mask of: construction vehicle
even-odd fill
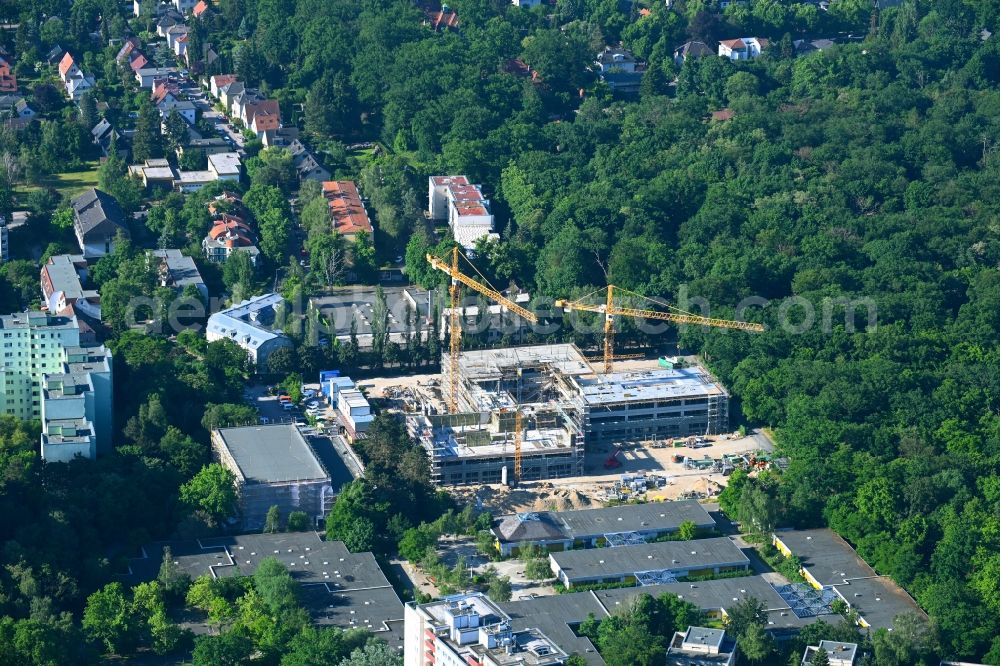
[[[585,311],[603,314],[605,318],[603,354],[605,374],[610,374],[613,370],[614,355],[613,351],[614,335],[614,317],[623,316],[713,327],[759,332],[765,330],[762,324],[705,317],[686,312],[668,304],[641,295],[626,289],[608,284],[606,298],[602,304],[594,304],[582,302],[597,292],[593,292],[576,301],[561,299],[555,300],[555,305],[567,311]],[[674,311],[669,312],[618,306],[615,302],[615,291],[626,293],[624,294],[651,302]]]
[[[461,349],[462,313],[460,299],[460,285],[464,285],[532,323],[538,323],[538,318],[534,313],[506,298],[488,282],[469,260],[461,254],[457,245],[452,250],[450,263],[430,254],[425,255],[432,268],[446,273],[451,278],[449,331],[450,339],[449,361],[450,367],[450,392],[448,400],[449,413],[458,413],[459,356]],[[514,451],[514,483],[520,482],[521,472],[522,419],[519,408],[515,414]],[[459,262],[460,255],[478,273],[482,283],[460,271]]]

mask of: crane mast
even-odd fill
[[[425,257],[432,267],[450,276],[450,338],[449,357],[450,379],[448,405],[449,413],[458,413],[459,360],[461,347],[461,317],[460,288],[464,285],[532,323],[538,323],[538,318],[534,313],[512,301],[488,284],[483,284],[462,272],[459,266],[460,249],[456,245],[452,250],[450,263],[430,254]],[[522,457],[522,419],[520,409],[515,410],[514,455],[514,472],[515,482],[520,480]]]

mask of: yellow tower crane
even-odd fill
[[[682,311],[669,305],[613,285],[608,285],[605,302],[601,304],[584,303],[582,299],[575,301],[560,299],[555,301],[555,305],[567,311],[586,311],[604,314],[604,346],[603,350],[604,372],[607,374],[612,372],[615,357],[613,353],[614,339],[614,317],[621,316],[668,321],[676,323],[759,332],[764,330],[763,325],[756,323],[705,317]],[[620,307],[615,304],[615,290],[662,305],[676,312],[665,312],[627,307]],[[587,298],[597,292],[593,292],[582,298]]]
[[[452,250],[450,263],[431,254],[426,255],[426,259],[433,268],[449,275],[451,279],[450,292],[450,351],[449,356],[450,378],[449,413],[456,413],[458,409],[459,357],[461,347],[461,322],[460,284],[470,288],[530,322],[537,323],[538,319],[534,313],[508,299],[490,285],[480,273],[483,284],[463,273],[459,266],[460,249],[456,245]],[[521,414],[518,406],[515,413],[515,425],[514,442],[515,446],[514,475],[515,481],[519,481],[521,474]]]

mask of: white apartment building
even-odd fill
[[[456,595],[426,604],[407,603],[404,615],[404,666],[518,666],[552,666],[565,664],[568,657],[567,653],[537,629],[529,628],[514,630],[510,616],[482,593]]]
[[[246,351],[251,359],[262,371],[266,369],[267,360],[271,353],[280,348],[292,346],[292,341],[279,330],[275,330],[276,308],[284,307],[284,299],[278,294],[274,293],[255,297],[211,315],[207,321],[206,338],[209,342],[225,339],[230,340]]]
[[[494,218],[490,211],[489,202],[484,196],[479,185],[471,184],[465,175],[457,176],[433,176],[429,178],[428,201],[428,210],[431,218],[437,220],[447,220],[456,241],[462,245],[466,252],[474,252],[476,241],[484,237],[497,237],[493,232]]]

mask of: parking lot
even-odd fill
[[[267,385],[258,385],[247,388],[245,395],[248,403],[257,408],[262,423],[287,423],[296,424],[330,474],[333,487],[338,490],[342,485],[363,474],[363,466],[355,453],[339,433],[335,411],[321,396],[313,398],[320,407],[320,415],[326,420],[314,427],[309,425],[303,412],[299,407],[286,411],[279,401],[278,396],[269,394]],[[305,385],[307,389],[318,390],[318,384]]]

